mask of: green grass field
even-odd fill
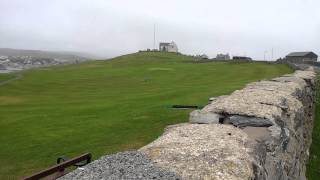
[[[315,180],[319,179],[320,175],[320,150],[319,152],[320,146],[320,88],[319,83],[317,89],[316,103],[316,107],[314,123],[313,135],[312,140],[312,144],[310,148],[310,156],[309,161],[307,165],[307,176],[309,180]],[[318,80],[319,82],[320,78],[318,75]]]
[[[9,74],[0,74],[0,82],[2,82],[9,79],[16,77],[15,76],[15,75],[11,73]]]
[[[0,179],[16,179],[54,164],[57,157],[63,155],[72,157],[85,152],[91,152],[97,158],[102,155],[132,149],[136,149],[152,141],[162,133],[165,126],[187,121],[190,110],[174,110],[169,107],[174,104],[193,105],[205,105],[210,97],[228,94],[250,82],[275,77],[293,71],[284,65],[274,65],[262,63],[225,63],[221,62],[203,63],[192,63],[191,57],[168,53],[137,53],[116,58],[110,61],[95,61],[72,65],[29,70],[21,72],[22,78],[0,87]],[[0,75],[0,81],[14,77],[13,75]]]

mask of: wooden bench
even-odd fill
[[[66,158],[60,157],[57,160],[57,164],[49,168],[42,171],[36,173],[28,177],[22,179],[25,180],[31,180],[48,179],[53,180],[58,178],[68,173],[68,172],[65,171],[66,168],[73,166],[80,167],[85,165],[91,162],[92,157],[90,153],[87,153],[68,160],[64,159]]]

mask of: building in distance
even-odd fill
[[[251,57],[243,56],[233,56],[233,60],[239,60],[252,61],[252,58]]]
[[[298,63],[311,62],[317,62],[318,55],[313,52],[309,51],[310,52],[293,52],[288,54],[285,58],[286,61],[294,63]]]
[[[165,42],[161,42],[159,45],[159,51],[164,52],[173,52],[177,53],[178,52],[178,48],[175,42],[173,41],[169,43]]]
[[[227,52],[227,54],[217,54],[216,58],[214,59],[217,60],[230,60],[230,56]]]

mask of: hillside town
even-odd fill
[[[51,58],[43,58],[27,56],[0,56],[0,72],[8,72],[26,69],[34,68],[38,67],[42,67],[54,65],[64,64],[64,62]]]

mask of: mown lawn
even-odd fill
[[[0,179],[16,179],[54,164],[57,157],[63,155],[72,157],[85,152],[91,152],[97,158],[102,155],[132,149],[136,149],[152,141],[162,133],[165,126],[187,121],[190,110],[174,110],[169,107],[174,104],[195,105],[205,105],[210,97],[228,94],[250,82],[275,77],[293,71],[284,65],[274,65],[262,63],[226,63],[220,62],[195,64],[190,57],[168,53],[137,53],[116,58],[110,61],[95,61],[72,65],[31,70],[22,72],[22,78],[0,87]]]
[[[307,165],[307,176],[309,180],[318,180],[320,177],[320,131],[320,88],[319,83],[317,87],[316,103],[316,107],[314,123],[313,135],[312,140],[312,144],[310,148],[310,154],[309,161]],[[318,81],[320,80],[320,76],[318,76]]]
[[[7,80],[14,78],[16,76],[12,73],[7,73],[5,74],[0,74],[0,83]]]

